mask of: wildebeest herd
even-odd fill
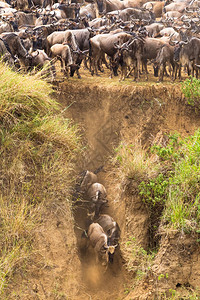
[[[129,76],[133,76],[135,80],[139,79],[144,71],[146,81],[148,77],[148,64],[153,64],[154,70],[154,76],[158,76],[161,82],[164,76],[170,76],[172,80],[181,79],[181,73],[182,67],[190,75],[198,77],[198,71],[200,67],[200,21],[199,17],[200,0],[174,0],[158,1],[138,0],[30,0],[7,0],[0,2],[0,54],[5,62],[15,70],[22,70],[29,71],[42,68],[46,65],[52,81],[56,78],[55,61],[59,60],[61,64],[61,70],[66,77],[71,76],[77,73],[78,78],[82,78],[79,71],[82,61],[85,69],[93,75],[98,75],[107,67],[110,71],[110,76],[117,76],[121,68],[120,81]]]
[[[95,253],[96,263],[104,266],[106,271],[108,264],[113,262],[115,250],[119,243],[120,233],[120,229],[118,225],[109,214],[103,214],[103,211],[108,204],[106,188],[102,184],[98,183],[97,175],[92,172],[87,170],[82,174],[81,178],[81,182],[76,187],[76,195],[74,199],[77,201],[76,205],[80,205],[78,203],[82,203],[83,207],[86,211],[85,223],[86,229],[82,235],[82,239],[86,240],[86,243],[84,243],[84,251],[88,252],[87,251],[88,247],[92,247]]]

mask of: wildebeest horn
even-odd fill
[[[174,41],[170,40],[170,44],[171,43],[175,45],[179,43],[179,41]]]
[[[118,45],[116,41],[114,44],[114,48],[116,49],[120,49],[121,48],[119,44]]]
[[[89,53],[89,50],[86,50],[82,51],[82,54],[86,54]]]
[[[36,51],[37,53],[38,54],[34,55],[34,58],[38,56],[39,55],[39,51],[38,50]]]

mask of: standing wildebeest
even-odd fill
[[[103,14],[113,11],[117,10],[121,10],[125,8],[124,3],[124,1],[116,0],[95,0],[95,1],[97,5],[98,11],[100,15]]]
[[[195,65],[199,65],[200,59],[200,39],[194,37],[188,42],[182,42],[184,41],[179,42],[179,44],[175,46],[174,51],[174,60],[180,64],[179,77],[181,80],[181,66],[187,66],[189,70],[190,67],[191,69],[191,63],[193,62],[192,72],[192,76],[194,76],[194,70],[196,70],[196,76],[198,79],[198,70],[195,66]]]
[[[81,7],[79,13],[80,17],[86,17],[84,16],[89,17],[87,18],[91,20],[96,18],[96,11],[95,4],[91,3],[87,4],[89,5],[83,6]]]
[[[144,20],[151,21],[151,22],[155,20],[155,15],[150,11],[142,9],[144,10],[142,10],[138,8],[127,8],[120,11],[119,12],[119,18],[125,22],[126,21],[130,21],[132,17],[132,19]]]
[[[70,66],[70,77],[73,77],[75,72],[76,72],[77,75],[80,80],[81,78],[81,76],[79,72],[80,67],[83,60],[84,58],[85,60],[87,55],[89,51],[89,50],[82,51],[79,49],[76,51],[72,51],[72,54],[74,65]]]
[[[144,41],[144,49],[142,57],[142,62],[144,65],[146,76],[146,80],[148,80],[147,62],[148,60],[152,60],[156,58],[158,52],[162,46],[167,44],[167,43],[159,39],[146,37]]]
[[[51,53],[50,52],[50,48],[55,44],[59,44],[66,43],[70,46],[71,46],[72,50],[76,51],[78,48],[77,44],[76,43],[74,35],[71,30],[68,30],[64,31],[56,31],[50,34],[47,38],[47,54]]]
[[[165,13],[171,11],[177,11],[181,13],[183,12],[188,5],[186,1],[184,2],[173,2],[165,6],[164,5],[163,12]]]
[[[115,249],[117,246],[118,245],[114,245],[108,246],[108,238],[102,227],[97,223],[93,223],[89,226],[88,231],[88,233],[87,233],[89,240],[91,244],[94,249],[96,258],[96,263],[102,262],[102,265],[106,266],[106,268],[107,268],[109,260],[109,252],[111,255],[115,253]]]
[[[27,51],[22,44],[21,41],[20,37],[17,34],[13,33],[4,33],[0,35],[0,36],[8,45],[13,56],[17,55],[19,59],[23,60],[22,61],[29,56],[29,55]]]
[[[2,61],[8,64],[9,67],[14,68],[14,57],[11,52],[9,47],[6,42],[2,39],[0,37],[0,56],[2,57]]]
[[[50,49],[51,53],[51,57],[55,57],[59,59],[61,63],[61,70],[68,78],[69,73],[68,70],[68,66],[72,65],[73,63],[72,57],[71,53],[70,48],[68,45],[62,44],[54,44]]]
[[[144,39],[138,36],[136,36],[131,42],[131,40],[121,46],[117,45],[115,46],[118,48],[118,52],[116,53],[115,57],[119,57],[119,63],[121,66],[121,80],[125,80],[127,76],[127,69],[128,67],[130,71],[132,67],[133,69],[134,67],[134,77],[135,81],[138,77],[139,79],[140,66],[142,61],[142,57],[144,45]]]
[[[146,29],[148,33],[149,38],[150,37],[154,37],[155,38],[160,35],[160,31],[164,28],[164,24],[158,23],[153,23],[149,25],[145,25],[144,29]]]
[[[121,33],[111,34],[101,34],[97,35],[90,39],[90,57],[92,61],[91,66],[92,71],[91,69],[92,76],[94,73],[94,71],[97,76],[98,74],[98,70],[97,72],[98,64],[99,60],[103,57],[104,54],[107,54],[110,58],[111,71],[113,72],[116,77],[117,75],[118,63],[116,66],[113,60],[114,56],[117,51],[115,44],[121,45],[129,40],[129,39],[133,36],[124,32],[119,32]],[[112,77],[112,72],[111,75]]]
[[[17,23],[18,27],[26,25],[35,25],[37,20],[37,18],[36,14],[32,13],[25,13],[21,11],[19,11],[14,14],[15,15],[15,19]]]
[[[51,60],[44,51],[45,50],[35,50],[37,51],[32,52],[29,57],[28,59],[25,59],[25,63],[26,67],[30,70],[36,69],[36,71],[41,70],[42,70],[41,75],[45,77],[49,77],[49,75],[51,76],[51,80],[52,82],[54,81],[56,76],[56,72],[54,64],[51,61]]]
[[[174,47],[170,45],[166,44],[161,47],[157,54],[157,56],[154,63],[154,72],[159,70],[159,81],[163,81],[164,72],[166,69],[166,65],[168,65],[171,71],[171,66],[173,70],[173,71],[170,72],[171,76],[171,79],[173,79],[174,71],[175,67],[174,56]],[[155,76],[155,73],[154,74]]]
[[[163,1],[152,1],[150,2],[146,2],[143,6],[143,8],[150,10],[154,13],[156,18],[160,18],[162,16],[162,12],[164,7],[165,2]]]

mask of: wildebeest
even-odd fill
[[[0,34],[4,32],[13,32],[14,30],[12,24],[8,21],[6,21],[6,18],[4,21],[0,21]]]
[[[54,44],[58,44],[67,43],[70,47],[71,45],[72,50],[76,51],[78,48],[77,44],[76,43],[75,38],[71,30],[68,30],[64,31],[56,31],[50,34],[47,38],[47,54],[49,54],[51,46],[53,46]]]
[[[11,52],[9,47],[6,42],[2,39],[0,37],[0,56],[2,57],[2,61],[8,64],[9,67],[14,68],[14,59],[15,61],[14,57]]]
[[[187,6],[188,5],[186,1],[184,2],[173,2],[165,6],[164,7],[163,9],[164,13],[171,11],[177,11],[182,13],[185,9]]]
[[[113,11],[117,10],[121,10],[125,8],[124,3],[124,1],[116,0],[95,0],[95,1],[97,5],[98,11],[100,15],[103,14]]]
[[[15,13],[15,19],[17,23],[18,27],[26,25],[35,25],[37,20],[37,18],[36,14],[32,13],[24,13],[23,11],[19,11]]]
[[[112,217],[106,214],[101,214],[96,220],[95,218],[95,223],[97,223],[102,227],[108,238],[109,245],[116,245],[119,243],[120,235],[120,229],[118,224],[114,220]]]
[[[0,35],[0,36],[8,45],[13,56],[17,55],[19,59],[23,59],[22,60],[28,57],[29,55],[29,54],[22,44],[20,37],[17,34],[13,33],[4,33]]]
[[[76,51],[72,51],[72,54],[74,65],[70,66],[70,77],[73,77],[74,75],[74,73],[76,73],[78,78],[81,79],[81,76],[79,70],[81,66],[81,64],[83,60],[84,59],[85,59],[89,51],[89,50],[82,51],[79,49]]]
[[[145,29],[147,30],[149,36],[152,37],[156,38],[156,37],[160,35],[160,31],[164,28],[164,24],[158,23],[153,23],[149,25],[145,25]]]
[[[61,64],[61,70],[67,77],[69,76],[68,67],[73,64],[72,56],[71,54],[70,47],[68,45],[62,44],[54,44],[50,49],[51,53],[51,57],[55,57],[60,60]]]
[[[81,7],[79,13],[80,17],[85,17],[85,16],[90,20],[95,19],[96,17],[96,11],[95,4],[91,3],[87,4],[89,5],[83,6]]]
[[[89,201],[89,212],[91,216],[91,217],[96,218],[98,217],[103,207],[109,201],[105,198],[107,197],[107,193],[105,188],[102,184],[98,183],[93,183],[87,191],[87,197]]]
[[[111,71],[115,74],[113,75],[117,75],[117,71],[118,65],[115,65],[113,60],[114,56],[117,51],[115,44],[121,45],[129,40],[129,39],[133,36],[129,34],[124,32],[119,32],[121,33],[111,34],[101,34],[97,35],[90,39],[90,56],[92,60],[92,64],[91,68],[92,76],[94,73],[94,71],[97,76],[98,74],[98,70],[97,72],[98,66],[98,61],[102,58],[104,54],[106,54],[110,57],[110,61]]]
[[[100,262],[107,268],[109,260],[109,252],[112,256],[113,255],[117,246],[117,245],[108,246],[108,238],[102,227],[97,223],[93,223],[89,226],[88,231],[88,233],[87,233],[89,240],[91,244],[94,249],[96,258],[96,263],[98,263]]]
[[[155,67],[158,71],[159,69],[159,81],[163,81],[164,72],[166,69],[166,65],[168,65],[170,69],[171,79],[173,79],[174,71],[175,67],[174,56],[174,47],[170,45],[166,44],[167,45],[163,45],[159,50],[157,54],[157,56],[154,63],[154,69]],[[173,72],[172,73],[171,66],[173,70]],[[155,69],[154,70],[155,72]],[[154,74],[155,76],[155,73]]]
[[[192,68],[192,75],[194,76],[195,65],[199,65],[200,57],[200,39],[194,37],[188,42],[184,42],[182,41],[177,44],[174,49],[174,58],[177,63],[178,61],[180,65],[180,69],[179,76],[181,79],[181,66],[187,66],[189,70],[190,69]],[[198,69],[196,69],[196,76],[198,79]],[[192,66],[193,64],[193,68]]]
[[[144,49],[142,57],[142,61],[144,65],[146,76],[146,80],[148,80],[147,62],[149,60],[155,59],[159,50],[162,46],[167,44],[167,43],[159,39],[146,37],[144,41]]]
[[[89,189],[92,184],[97,182],[97,175],[90,171],[86,170],[83,175],[83,177],[82,181],[80,185],[81,192],[85,192]]]
[[[46,77],[50,75],[51,77],[51,81],[54,81],[56,76],[56,72],[54,64],[51,61],[51,60],[44,51],[45,50],[37,50],[33,52],[32,52],[28,59],[27,61],[26,59],[27,66],[31,71],[34,67],[36,70],[40,70],[44,68],[44,69],[41,73],[42,76]]]
[[[126,8],[120,11],[119,12],[119,18],[123,21],[130,21],[132,19],[144,20],[151,21],[151,22],[155,20],[155,15],[150,11],[142,9],[144,10],[142,10],[138,8]]]
[[[118,49],[119,53],[116,53],[115,57],[119,55],[119,63],[121,66],[121,80],[124,80],[127,76],[127,69],[128,67],[130,71],[132,67],[133,69],[134,67],[134,77],[135,81],[138,77],[139,79],[140,66],[142,61],[142,57],[144,45],[144,41],[145,40],[138,36],[134,38],[121,46],[117,45],[116,46]]]
[[[143,8],[150,10],[154,13],[156,18],[158,18],[162,16],[162,12],[164,7],[165,2],[163,1],[149,1],[151,2],[146,2],[143,6]]]

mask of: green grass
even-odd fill
[[[36,76],[22,75],[13,72],[4,65],[0,64],[0,153],[1,157],[0,172],[0,285],[0,298],[5,297],[9,297],[7,287],[11,281],[16,271],[22,269],[28,262],[31,256],[35,230],[39,227],[42,220],[42,214],[46,206],[53,201],[65,201],[67,209],[70,209],[70,192],[72,187],[76,156],[81,153],[81,148],[79,130],[71,121],[63,117],[61,109],[56,101],[52,97],[53,91],[50,85]]]
[[[131,179],[138,184],[139,193],[144,202],[151,208],[157,204],[161,204],[163,208],[161,218],[161,222],[163,229],[171,228],[180,231],[184,230],[200,233],[200,165],[199,160],[200,154],[200,130],[197,130],[194,135],[182,140],[177,134],[169,136],[168,144],[164,146],[158,144],[151,148],[152,151],[144,151],[141,146],[136,145],[129,145],[121,144],[116,150],[116,155],[113,163],[118,167],[118,175],[122,180]]]

